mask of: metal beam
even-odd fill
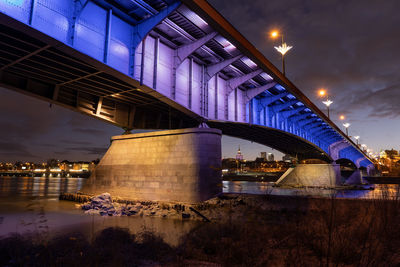
[[[278,83],[275,82],[270,82],[262,86],[246,90],[246,95],[245,104],[246,104],[253,98],[263,92],[273,87]]]
[[[321,125],[321,121],[313,121],[315,122],[307,123],[306,125],[300,126],[304,129],[308,132],[309,132],[309,130],[319,126]]]
[[[288,119],[289,119],[289,117],[305,109],[307,107],[303,106],[299,106],[301,107],[297,107],[291,110],[283,111],[280,112],[282,116],[283,116]]]
[[[135,57],[135,53],[136,49],[142,40],[149,34],[152,29],[164,20],[174,11],[181,5],[180,1],[178,1],[168,6],[155,15],[151,16],[147,19],[134,26],[133,29],[132,45],[130,59],[130,75],[132,76],[134,75]]]
[[[33,22],[34,14],[36,10],[37,2],[37,0],[31,0],[30,10],[29,15],[29,19],[28,24],[32,26]]]
[[[111,9],[107,11],[106,25],[105,40],[104,47],[104,51],[103,62],[106,63],[108,62],[109,50],[110,43],[111,37],[112,18],[112,9]]]
[[[255,77],[263,72],[263,70],[262,69],[258,69],[258,70],[251,72],[242,76],[241,76],[228,80],[227,85],[227,89],[226,96],[227,96],[236,88],[245,82]]]
[[[59,85],[62,86],[60,85],[65,85],[71,83],[84,79],[88,78],[92,76],[94,76],[103,72],[99,71],[97,72],[88,74],[84,76],[79,77],[75,79],[74,79],[61,83],[57,84]]]
[[[153,15],[157,13],[158,13],[158,11],[142,0],[129,0],[134,3],[140,8],[151,15]]]
[[[289,107],[297,103],[299,103],[299,100],[295,99],[297,100],[290,100],[284,103],[271,106],[271,107],[274,113],[275,112],[279,112],[284,109]]]
[[[308,112],[301,114],[294,114],[289,117],[289,119],[296,123],[300,121],[305,119],[313,114],[314,113]]]
[[[168,6],[155,15],[151,16],[147,19],[134,26],[133,37],[133,47],[136,48],[139,44],[147,35],[151,30],[165,19],[174,11],[179,7],[181,3],[178,1]]]
[[[239,55],[230,59],[225,60],[215,64],[207,66],[206,69],[207,79],[209,80],[215,75],[223,69],[238,60],[243,56],[241,55]]]
[[[96,108],[96,116],[99,116],[100,115],[103,99],[103,97],[99,97]]]
[[[297,122],[297,125],[298,123],[299,127],[303,127],[312,123],[316,122],[316,121],[320,122],[319,118],[317,117],[311,117],[313,118],[304,119]]]
[[[43,47],[34,51],[8,64],[1,67],[0,70],[1,71],[18,63],[35,55],[51,47],[51,45],[47,45]]]
[[[175,66],[176,68],[188,57],[198,49],[204,45],[206,43],[215,37],[218,33],[217,32],[213,32],[197,40],[192,43],[185,45],[182,46],[177,49],[176,50],[176,59]]]
[[[264,98],[263,97],[260,101],[260,104],[264,106],[267,106],[280,99],[288,95],[290,93],[286,92],[284,92],[277,95],[274,95],[268,96]]]
[[[153,89],[156,90],[157,90],[157,79],[158,73],[159,55],[159,50],[160,38],[155,38],[154,47],[154,57],[153,74]]]

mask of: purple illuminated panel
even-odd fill
[[[191,109],[195,112],[199,114],[200,114],[200,94],[201,90],[202,74],[202,68],[199,64],[195,63],[193,63],[193,73],[192,92],[192,102]]]
[[[246,104],[245,109],[245,121],[249,123],[250,122],[249,117],[249,110],[250,102],[252,101],[250,101]]]
[[[0,11],[16,19],[22,21],[20,22],[28,23],[29,19],[30,9],[31,5],[31,1],[29,0],[0,0]]]
[[[135,51],[134,68],[134,78],[139,81],[140,80],[141,68],[142,50],[142,46],[143,42],[140,42]]]
[[[89,2],[83,11],[77,23],[76,28],[76,36],[74,46],[77,49],[85,53],[100,61],[103,61],[104,55],[105,36],[106,28],[106,22],[107,12],[103,9],[92,2]]]
[[[126,74],[129,74],[129,58],[130,54],[129,47],[131,47],[131,43],[132,27],[127,23],[115,16],[112,16],[110,45],[109,49],[108,64],[114,68]]]
[[[215,77],[213,77],[209,80],[208,85],[208,118],[213,119],[218,119],[216,118],[215,117],[215,81],[216,81]]]
[[[225,98],[226,82],[225,80],[219,77],[218,78],[218,117],[217,119],[225,120]]]
[[[229,94],[228,99],[228,120],[231,121],[235,121],[235,90],[234,90]]]
[[[160,43],[159,48],[159,63],[157,69],[157,91],[158,91],[169,97],[171,96],[172,80],[173,75],[172,71],[173,71],[174,50],[162,43]]]
[[[32,26],[45,33],[63,42],[68,43],[69,40],[67,39],[69,26],[69,21],[73,15],[74,5],[73,1],[45,1],[41,0],[37,2],[33,20],[33,24]]]
[[[238,100],[237,107],[237,120],[240,122],[244,122],[245,118],[244,117],[245,114],[244,109],[244,100],[243,95],[244,97],[244,93],[241,89],[237,90],[237,102]]]
[[[148,36],[145,41],[145,45],[144,66],[144,71],[143,84],[144,84],[152,88],[153,87],[154,67],[154,47],[155,39],[152,37]]]
[[[178,68],[176,72],[176,101],[186,107],[188,107],[189,101],[189,89],[189,59],[186,59]]]

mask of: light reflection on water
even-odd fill
[[[60,178],[38,177],[0,177],[0,197],[57,197],[63,193],[75,193],[82,188],[85,178]]]
[[[34,177],[0,177],[0,237],[15,232],[22,233],[39,231],[45,226],[48,231],[49,237],[59,234],[78,231],[84,233],[88,238],[92,238],[95,233],[107,227],[116,226],[127,228],[134,234],[144,229],[150,229],[162,235],[169,244],[177,245],[181,237],[200,223],[195,221],[186,221],[155,217],[140,217],[136,216],[126,217],[107,217],[86,215],[70,201],[59,201],[58,196],[62,193],[74,193],[81,189],[86,179],[82,178],[56,178]],[[352,198],[379,198],[387,194],[393,197],[399,194],[399,185],[377,185],[375,190],[334,191],[313,188],[303,189],[294,189],[274,188],[270,184],[262,182],[230,181],[223,181],[223,193],[236,193],[311,196],[329,196],[334,192],[337,197]]]
[[[351,198],[374,199],[385,197],[396,197],[400,196],[399,185],[392,184],[384,185],[377,185],[365,186],[365,188],[375,187],[375,190],[337,190],[317,188],[287,188],[273,187],[272,183],[264,182],[238,181],[223,181],[223,193],[230,193],[261,194],[299,196],[316,196],[328,197],[333,194],[339,198]],[[87,179],[83,178],[63,178],[29,177],[0,177],[0,197],[13,198],[39,197],[44,198],[56,198],[63,193],[75,193],[81,189]]]
[[[265,195],[264,194],[283,196],[301,196],[324,197],[330,197],[333,195],[338,198],[368,199],[395,198],[400,200],[400,185],[396,184],[380,184],[364,186],[365,189],[374,188],[374,190],[339,190],[316,188],[287,188],[273,187],[271,183],[261,182],[235,181],[223,181],[223,193],[234,193],[257,194]]]

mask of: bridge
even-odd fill
[[[224,134],[250,140],[273,148],[301,159],[319,159],[329,162],[346,160],[353,163],[357,168],[374,169],[373,161],[242,35],[211,6],[203,0],[0,0],[0,87],[9,89],[41,99],[105,121],[123,128],[127,133],[134,129],[169,129],[168,135],[207,133],[209,137]],[[210,147],[201,153],[213,151],[216,165],[221,152]],[[127,142],[126,136],[113,138],[114,142]],[[161,134],[152,134],[140,138],[160,138]],[[220,146],[220,141],[214,141],[210,146]],[[170,186],[165,194],[175,190]],[[103,181],[105,187],[113,182]],[[113,144],[106,155],[113,149]]]

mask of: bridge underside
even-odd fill
[[[31,29],[22,23],[12,20],[0,13],[0,87],[6,88],[56,104],[97,118],[127,129],[171,129],[196,127],[199,123],[198,116],[194,113],[182,108],[173,101],[113,69],[49,37]]]
[[[131,1],[127,2],[110,0],[88,1],[44,1],[40,0],[0,1],[0,87],[17,91],[111,123],[127,130],[138,129],[173,129],[197,127],[201,122],[207,122],[211,128],[221,129],[224,134],[260,143],[302,159],[314,158],[329,161],[346,158],[354,162],[357,167],[373,167],[372,163],[362,150],[318,109],[300,90],[285,77],[251,44],[205,1],[165,1],[161,0]]]
[[[320,159],[328,162],[332,161],[328,155],[322,150],[306,140],[289,133],[275,129],[263,126],[244,123],[234,123],[222,121],[208,121],[207,123],[210,127],[220,129],[224,135],[227,135],[259,143],[288,154],[295,156],[300,160],[307,159]]]

